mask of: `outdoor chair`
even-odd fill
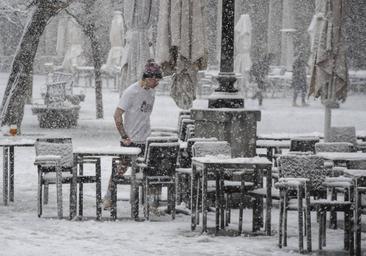
[[[71,138],[63,138],[59,139],[55,138],[56,139],[37,139],[35,144],[36,158],[34,164],[37,165],[38,173],[38,188],[37,193],[38,217],[42,216],[42,189],[45,188],[45,194],[48,198],[48,184],[56,184],[57,194],[57,210],[59,219],[63,217],[62,194],[62,183],[71,183],[73,162],[72,145]],[[70,189],[71,191],[71,184]]]
[[[231,215],[231,208],[233,208],[235,204],[233,202],[233,195],[236,194],[240,197],[239,201],[239,205],[241,208],[244,199],[243,197],[247,195],[247,191],[253,189],[253,182],[249,182],[244,180],[245,173],[241,170],[231,170],[225,173],[224,178],[223,190],[225,202],[221,207],[223,207],[221,211],[225,210],[225,219],[224,223],[226,226],[230,223]],[[231,158],[231,148],[230,144],[226,141],[215,141],[214,138],[209,141],[197,141],[193,144],[192,149],[192,156],[195,157],[216,156],[220,157],[224,156],[225,157]],[[211,198],[214,197],[213,201],[214,200],[219,200],[217,197],[218,193],[215,180],[213,180],[213,175],[208,172],[208,193],[211,193]],[[194,188],[191,183],[191,189],[197,190],[197,195],[200,195],[202,185],[201,176],[198,176],[198,182],[197,187]],[[197,198],[191,198],[191,200],[197,200],[195,212],[197,213],[196,221],[200,220],[199,219],[198,214],[199,213],[198,209],[200,200],[200,196],[197,196]],[[234,175],[239,176],[240,180],[233,180]],[[239,224],[238,228],[240,232],[242,227],[239,220]]]
[[[62,201],[62,184],[70,184],[70,193],[72,188],[72,184],[73,168],[78,168],[74,165],[72,141],[71,138],[38,138],[35,144],[36,155],[35,164],[38,170],[38,188],[37,193],[38,217],[42,216],[42,204],[47,203],[48,199],[48,186],[51,184],[56,184],[57,190],[57,201],[58,217],[62,218],[63,214]],[[96,183],[96,201],[97,217],[100,217],[101,210],[100,205],[101,200],[100,171],[100,162],[94,159],[76,159],[76,163],[80,166],[76,181],[79,186],[79,213],[82,217],[83,209],[83,183]],[[85,175],[83,171],[83,164],[92,163],[96,165],[96,171],[95,175]],[[43,199],[44,195],[45,199],[43,203]]]
[[[353,152],[355,148],[353,144],[348,142],[319,142],[315,144],[315,151],[316,153],[325,152]],[[346,166],[334,166],[334,162],[325,160],[324,164],[326,168],[327,168],[331,170],[331,176],[335,176],[333,177],[339,176],[343,174],[343,170]],[[337,214],[335,211],[331,211],[330,226],[330,228],[335,229],[337,228]],[[337,198],[337,193],[344,193],[344,189],[342,188],[333,187],[331,190],[332,196],[332,200],[336,200]]]
[[[148,145],[145,161],[138,163],[137,165],[143,175],[142,180],[142,189],[144,196],[144,211],[145,217],[148,221],[150,217],[150,210],[151,194],[152,188],[155,188],[155,192],[163,187],[167,187],[168,193],[168,210],[172,215],[172,219],[175,219],[175,171],[179,149],[179,142],[165,142],[161,143],[153,142]]]
[[[329,142],[345,142],[352,143],[354,146],[354,151],[358,151],[358,150],[366,152],[366,143],[364,142],[358,142],[357,140],[356,131],[355,127],[349,126],[351,127],[331,127],[329,133]]]
[[[361,239],[362,215],[366,215],[366,166],[362,169],[349,169],[345,170],[345,176],[352,178],[354,186],[354,214],[354,217],[355,251],[356,256],[362,256],[361,249]]]
[[[192,148],[195,142],[208,142],[217,141],[217,138],[191,138],[187,140],[187,147],[182,151],[180,151],[179,158],[178,163],[179,161],[179,165],[176,170],[177,192],[177,203],[179,204],[185,202],[190,209],[190,202],[191,182],[192,170],[191,166],[193,154],[192,152]]]
[[[113,159],[112,157],[112,176],[113,182],[116,186],[114,187],[113,192],[114,196],[111,196],[113,200],[117,201],[117,185],[130,185],[131,183],[131,177],[128,171],[122,176],[118,175],[116,175],[117,171],[117,167],[128,159],[122,159],[118,157],[114,157]],[[147,160],[147,154],[148,148],[151,143],[169,143],[178,142],[178,139],[176,135],[168,135],[166,136],[152,136],[147,138],[145,145],[145,149],[144,154],[142,157],[138,157],[136,161],[138,165],[140,163],[145,163]],[[141,202],[144,203],[144,193],[141,193]],[[140,187],[142,186],[142,181],[141,176],[138,180]]]
[[[291,154],[281,155],[279,159],[280,177],[279,181],[274,186],[279,189],[280,201],[279,228],[279,247],[287,246],[287,210],[294,210],[298,211],[298,222],[299,250],[302,254],[304,250],[303,237],[304,239],[304,229],[303,212],[305,212],[305,223],[307,242],[307,248],[308,252],[312,252],[311,239],[311,221],[310,212],[311,208],[310,201],[310,195],[316,198],[324,198],[326,191],[322,186],[322,184],[328,174],[328,170],[324,168],[324,161],[320,156],[305,154]],[[305,207],[303,207],[303,198],[305,198]],[[293,203],[291,199],[297,200],[297,203]]]
[[[333,212],[337,212],[341,211],[344,212],[344,249],[349,251],[352,256],[354,252],[353,218],[354,186],[351,178],[341,177],[327,177],[322,184],[323,187],[329,191],[336,187],[344,189],[344,196],[343,200],[338,199],[318,199],[310,202],[311,207],[315,209],[318,214],[319,218],[319,222],[318,243],[319,250],[326,246],[326,215],[327,211]]]

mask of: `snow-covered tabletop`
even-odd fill
[[[335,161],[353,161],[366,160],[366,153],[360,152],[323,152],[315,154],[322,157],[325,159]]]
[[[290,140],[257,140],[256,143],[256,147],[259,148],[290,148],[291,143]]]
[[[87,155],[115,155],[138,155],[141,151],[141,149],[136,147],[122,147],[115,145],[117,146],[101,146],[97,147],[89,146],[78,147],[73,150],[73,153]]]
[[[17,136],[0,136],[0,145],[1,147],[6,146],[34,146],[36,139],[36,138],[25,137],[16,135]]]
[[[198,162],[206,164],[251,164],[264,165],[271,164],[271,163],[267,158],[263,157],[257,157],[245,158],[241,157],[235,158],[230,158],[222,156],[213,156],[207,155],[209,156],[201,157],[193,157],[192,160]]]
[[[362,177],[366,177],[366,169],[346,169],[342,172],[344,172],[345,176],[353,177],[357,178]]]

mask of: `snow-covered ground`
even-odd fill
[[[135,222],[129,218],[129,205],[127,201],[118,201],[118,213],[119,219],[115,222],[109,221],[109,212],[103,211],[103,222],[94,221],[95,211],[95,185],[85,185],[85,220],[81,221],[57,220],[56,215],[55,189],[50,188],[50,201],[42,218],[37,218],[36,201],[37,173],[33,164],[35,152],[33,148],[16,148],[15,173],[15,202],[6,207],[0,203],[0,255],[112,255],[297,255],[297,223],[295,213],[290,212],[289,225],[289,247],[282,249],[277,248],[277,235],[269,237],[264,236],[250,237],[241,236],[237,237],[224,236],[200,235],[200,229],[194,232],[190,232],[190,216],[179,214],[173,222],[169,216],[153,217],[153,221]],[[72,137],[75,146],[101,145],[118,145],[118,136],[114,126],[112,115],[118,100],[118,93],[108,89],[103,90],[104,120],[95,120],[94,90],[90,88],[76,88],[76,90],[83,89],[87,100],[81,104],[79,127],[71,129],[39,129],[36,116],[32,115],[30,106],[26,106],[22,133],[36,133],[68,136]],[[262,112],[262,119],[258,124],[258,133],[305,133],[322,132],[324,110],[319,101],[309,100],[310,106],[305,108],[291,106],[291,99],[264,99],[264,106],[260,108]],[[351,95],[339,109],[333,111],[333,124],[340,126],[355,126],[358,131],[366,132],[366,95]],[[169,96],[157,96],[152,116],[152,126],[162,126],[175,127],[179,110]],[[327,230],[327,246],[321,255],[348,255],[343,249],[343,230]],[[102,161],[102,190],[105,191],[110,171],[110,159],[105,157]],[[45,78],[41,76],[35,76],[34,97],[38,98]],[[317,255],[317,231],[318,227],[313,214],[313,247]],[[245,210],[244,230],[251,230],[251,210]],[[0,74],[0,95],[2,95],[7,81],[7,74]],[[273,208],[273,229],[276,234],[278,219],[278,208]],[[257,102],[249,99],[244,103],[247,109],[257,109]],[[128,198],[128,187],[121,186],[119,198]],[[236,228],[238,214],[234,211],[231,228]],[[207,100],[197,100],[195,106],[207,106]],[[64,186],[64,202],[68,201],[68,187]],[[214,213],[209,213],[209,225],[213,225]],[[363,233],[363,247],[366,254],[366,237]],[[64,215],[68,215],[68,206],[65,202]],[[0,191],[2,191],[2,182],[0,182]]]

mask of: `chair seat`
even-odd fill
[[[176,172],[180,174],[185,174],[192,175],[192,168],[178,168],[177,167]]]
[[[339,207],[341,209],[345,207],[346,206],[350,206],[352,205],[351,202],[346,201],[334,200],[334,201],[326,199],[315,199],[312,197],[310,197],[310,207],[312,210],[315,209],[320,206],[327,207],[333,207],[336,211]],[[298,208],[298,206],[297,199],[291,199],[290,201],[289,199],[288,208],[290,210],[297,210]]]
[[[260,189],[255,189],[251,191],[247,192],[250,193],[248,194],[254,197],[264,197],[264,199],[267,195],[267,189],[265,188],[258,188]],[[280,198],[280,193],[278,189],[273,188],[271,189],[272,199],[276,199],[279,200]]]
[[[52,172],[53,173],[46,173],[43,178],[45,182],[52,184],[52,183],[56,183],[56,173]],[[62,182],[65,183],[67,181],[71,181],[72,175],[71,173],[62,173]]]
[[[126,175],[126,174],[122,176],[115,176],[114,178],[114,182],[117,184],[131,184],[131,177],[130,175]]]
[[[77,179],[77,183],[95,183],[96,181],[96,177],[94,176],[88,176],[84,175],[82,176],[78,176]],[[45,182],[49,184],[55,184],[56,182],[56,173],[46,173],[43,178],[44,182]],[[62,173],[62,183],[70,183],[72,178],[72,174],[70,173]]]

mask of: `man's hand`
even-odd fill
[[[132,142],[130,138],[125,138],[127,139],[121,139],[122,144],[126,146],[130,145]]]

